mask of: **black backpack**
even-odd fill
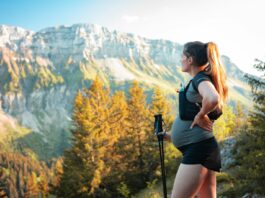
[[[195,103],[188,101],[186,97],[186,93],[191,82],[194,89],[194,90],[198,92],[198,85],[201,81],[206,80],[207,80],[213,83],[211,76],[207,74],[203,71],[201,71],[197,73],[194,78],[190,80],[186,87],[182,90],[179,91],[179,115],[182,120],[194,120],[194,118],[200,110],[201,106],[202,108],[202,103],[196,102],[198,103]],[[210,120],[211,118],[212,122],[213,120],[217,120],[222,114],[222,109],[217,108],[211,112],[207,114]]]

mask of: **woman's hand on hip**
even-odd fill
[[[191,130],[194,126],[196,124],[202,128],[208,131],[212,131],[213,124],[213,120],[212,122],[207,115],[202,115],[198,113],[194,118],[193,122],[190,127]]]

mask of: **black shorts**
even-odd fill
[[[212,137],[205,140],[203,140],[199,142],[188,144],[177,148],[182,152],[183,156],[181,163],[186,164],[200,164],[209,169],[215,171],[220,172],[221,166],[221,162],[220,149],[218,143],[215,138],[216,137]]]

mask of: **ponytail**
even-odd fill
[[[225,70],[221,61],[218,48],[216,44],[214,42],[210,42],[206,44],[207,50],[207,55],[210,67],[210,71],[213,82],[216,89],[219,94],[221,100],[219,106],[220,107],[222,108],[224,103],[227,101],[228,95],[228,88],[226,82],[227,76],[226,78]]]

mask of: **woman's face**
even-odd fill
[[[183,72],[187,72],[190,71],[191,67],[192,59],[192,57],[188,57],[183,53],[182,52],[181,58],[182,70]]]

